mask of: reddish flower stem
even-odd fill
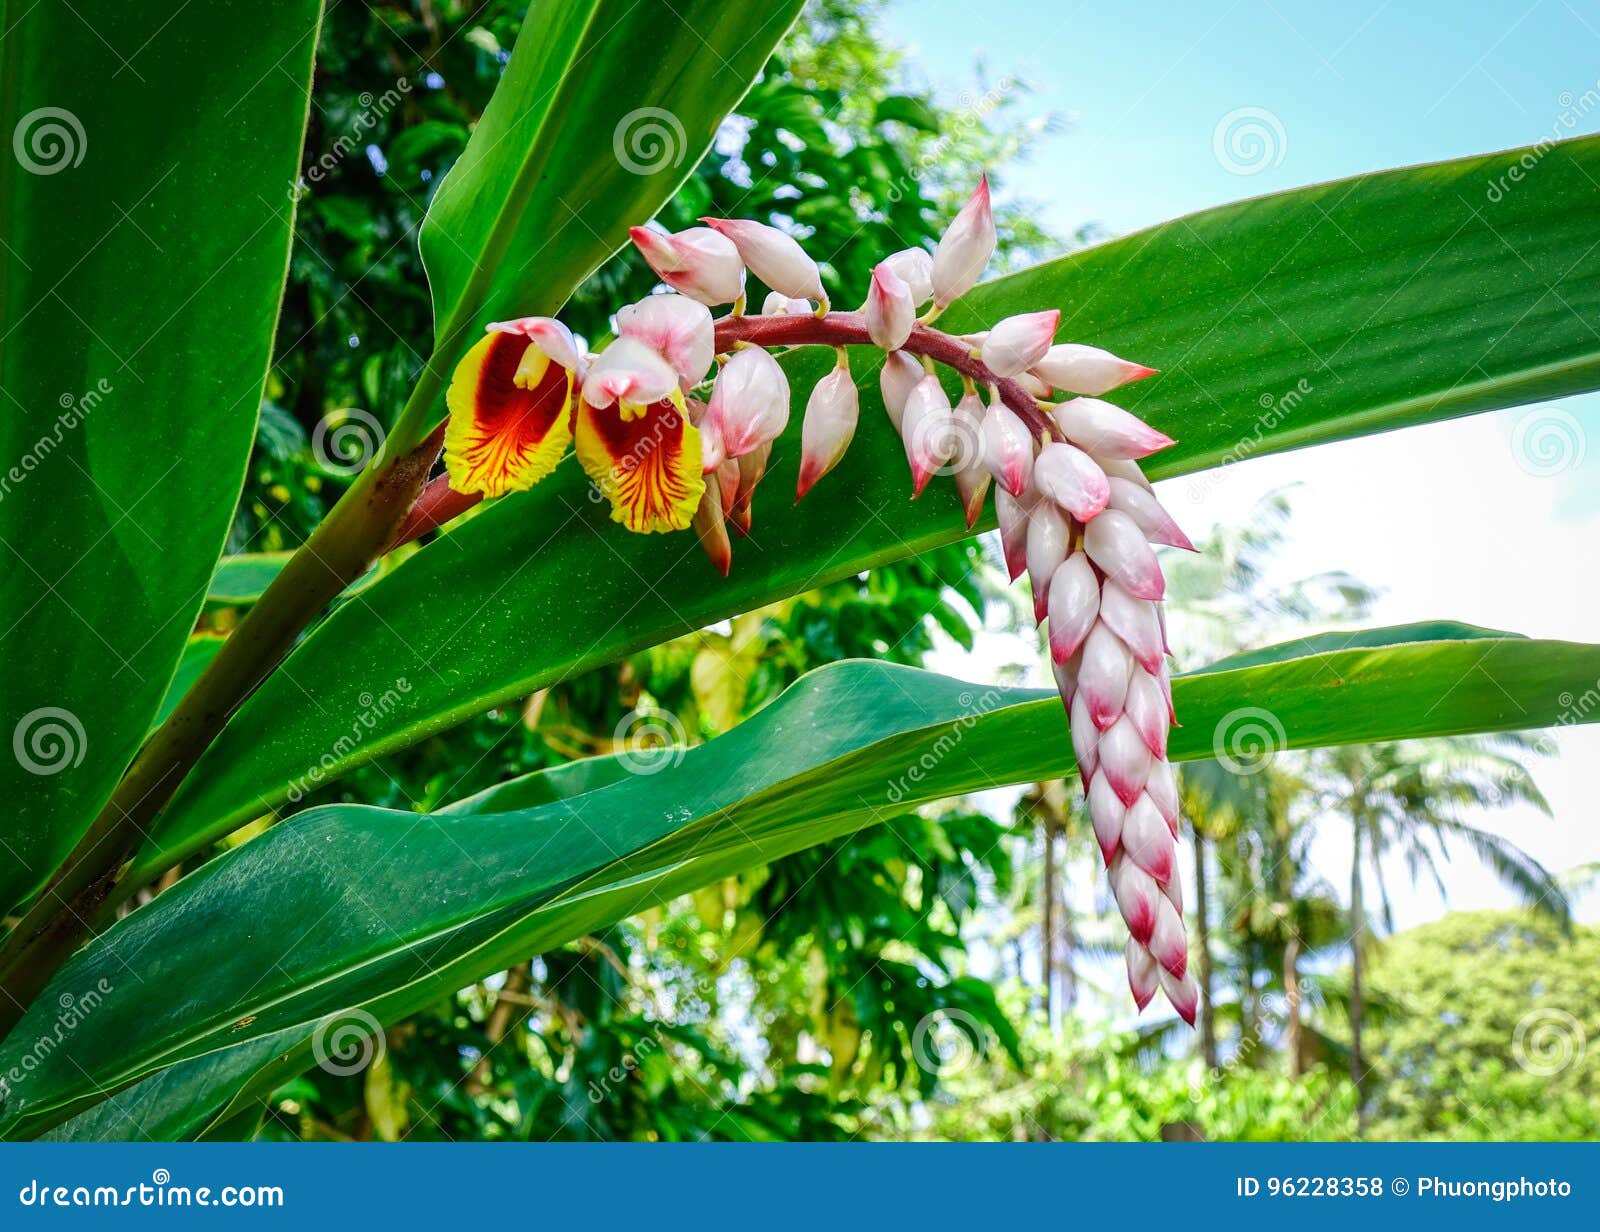
[[[821,317],[813,315],[730,315],[715,321],[715,343],[718,353],[725,353],[741,342],[765,347],[815,345],[831,347],[873,345],[862,312],[833,312]],[[1057,426],[1039,409],[1036,399],[1015,380],[999,378],[972,354],[972,348],[960,338],[917,323],[902,349],[951,368],[981,386],[995,386],[1001,399],[1041,439],[1063,439]],[[461,493],[450,488],[446,475],[430,481],[402,522],[388,550],[392,550],[453,520],[482,499],[481,493]]]

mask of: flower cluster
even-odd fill
[[[1177,860],[1178,789],[1165,752],[1173,713],[1162,601],[1165,581],[1152,545],[1192,546],[1156,499],[1137,462],[1173,442],[1101,395],[1154,372],[1090,345],[1054,342],[1060,314],[1053,310],[1009,316],[982,334],[951,335],[933,323],[975,284],[992,257],[996,239],[987,186],[983,181],[931,253],[912,247],[877,264],[860,310],[832,312],[817,264],[790,234],[756,221],[713,219],[673,235],[636,226],[631,239],[667,290],[619,310],[615,338],[592,356],[555,319],[531,318],[494,324],[454,373],[445,446],[449,484],[456,492],[492,496],[529,487],[551,471],[570,445],[621,523],[638,533],[693,529],[712,562],[726,576],[732,555],[728,526],[749,532],[752,495],[791,416],[789,378],[769,348],[808,345],[833,347],[838,361],[809,392],[802,425],[797,500],[842,459],[858,428],[859,400],[846,347],[871,345],[884,353],[879,379],[883,403],[906,451],[915,496],[939,473],[952,475],[970,527],[978,522],[991,484],[1011,578],[1030,575],[1037,622],[1048,627],[1048,642],[1093,825],[1129,935],[1125,956],[1130,986],[1141,1010],[1160,989],[1186,1021],[1194,1022],[1199,992],[1189,971]],[[768,289],[760,314],[746,313],[747,272]],[[939,368],[959,375],[962,393],[952,404]]]

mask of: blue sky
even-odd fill
[[[1028,163],[1003,174],[1002,190],[1038,203],[1044,220],[1063,234],[1091,221],[1118,235],[1211,205],[1364,172],[1600,131],[1600,6],[1568,0],[1455,3],[1421,0],[1056,3],[1016,0],[897,0],[885,15],[889,35],[907,50],[910,71],[947,100],[1014,75],[1033,86],[1018,113],[1062,116],[1065,127],[1042,138]],[[1589,396],[1248,462],[1202,493],[1175,480],[1161,495],[1193,534],[1243,517],[1257,496],[1282,484],[1297,484],[1295,532],[1285,576],[1345,567],[1384,590],[1375,625],[1445,616],[1537,636],[1600,642],[1600,587],[1593,570],[1600,531],[1600,396]],[[1554,823],[1528,810],[1485,813],[1473,820],[1514,837],[1555,871],[1600,860],[1600,830],[1593,811],[1593,767],[1600,762],[1600,726],[1563,732],[1560,757],[1536,770],[1557,814]],[[1510,900],[1463,854],[1451,868],[1451,907],[1503,906]],[[949,655],[943,669],[975,678],[1018,655],[996,637],[971,656]],[[1518,442],[1546,431],[1558,433],[1565,461],[1554,469],[1532,464]],[[1438,915],[1445,905],[1421,890],[1398,905],[1402,926]],[[1485,522],[1482,493],[1501,491],[1516,515]],[[1228,147],[1231,126],[1254,124],[1265,145]],[[1340,851],[1329,847],[1322,872],[1341,885]],[[1590,894],[1579,914],[1600,919],[1600,894]]]

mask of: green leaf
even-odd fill
[[[1139,411],[1179,440],[1150,469],[1168,477],[1263,453],[1600,386],[1600,230],[1592,203],[1600,172],[1600,137],[1549,147],[1531,179],[1496,205],[1483,200],[1485,187],[1516,155],[1492,155],[1307,188],[1205,212],[984,285],[949,313],[952,329],[973,329],[1025,308],[1063,307],[1066,335],[1162,366],[1165,374],[1129,389]],[[755,502],[758,534],[737,544],[731,580],[719,582],[690,536],[628,536],[591,500],[586,478],[571,464],[534,491],[503,499],[410,559],[315,631],[233,719],[157,825],[157,842],[138,861],[141,877],[256,815],[334,748],[333,775],[574,673],[755,607],[966,535],[952,485],[936,485],[912,503],[901,443],[883,419],[872,361],[856,354],[864,425],[847,457],[799,509],[792,506],[801,415],[795,414]],[[361,695],[401,672],[414,687],[353,743],[346,738]],[[798,401],[833,363],[830,351],[808,347],[784,359]],[[315,680],[320,706],[306,707],[297,680]]]
[[[925,97],[913,95],[891,95],[882,99],[875,108],[874,123],[894,120],[926,133],[937,133],[939,129],[939,117]]]
[[[492,319],[555,314],[588,275],[627,242],[627,227],[654,214],[693,170],[726,114],[738,103],[801,8],[801,0],[750,6],[706,0],[640,4],[637,0],[568,0],[530,5],[509,64],[464,152],[435,195],[421,231],[421,249],[434,304],[436,343],[429,369],[443,375]],[[403,436],[419,425],[397,426]]]
[[[150,723],[152,730],[163,722],[219,651],[226,640],[225,636],[209,633],[199,633],[189,638],[165,696]]]
[[[225,556],[218,562],[206,595],[206,607],[211,608],[248,606],[256,602],[293,556],[294,551],[278,551]],[[344,595],[353,594],[374,581],[386,565],[381,560],[347,588]]]
[[[0,128],[10,145],[0,163],[0,386],[8,395],[0,423],[0,543],[0,623],[7,631],[0,671],[7,683],[0,729],[25,756],[0,757],[0,792],[7,802],[0,907],[11,905],[47,876],[107,797],[147,731],[184,649],[237,501],[253,436],[288,259],[296,178],[321,7],[317,0],[80,2],[7,5],[0,71]]]
[[[674,768],[612,780],[618,764],[609,758],[589,791],[562,772],[522,781],[525,798],[548,801],[514,811],[475,812],[471,805],[430,817],[345,804],[309,810],[206,866],[79,952],[0,1049],[0,1073],[10,1072],[50,1025],[64,996],[113,987],[61,1048],[13,1084],[4,1114],[7,1133],[36,1132],[163,1066],[200,1058],[215,1100],[250,1095],[306,1066],[319,1021],[350,1006],[388,1022],[466,983],[703,884],[883,820],[915,804],[971,790],[1061,776],[1073,766],[1060,704],[1053,692],[974,685],[884,662],[851,661],[813,672],[732,732],[686,752]],[[1412,642],[1416,627],[1366,636],[1367,645],[1287,658],[1178,678],[1173,689],[1183,725],[1171,734],[1175,759],[1210,758],[1248,722],[1282,748],[1538,727],[1600,717],[1561,708],[1561,696],[1586,690],[1600,673],[1600,647],[1492,634]],[[244,1043],[257,1063],[256,1041],[271,1036],[283,1060],[256,1073],[204,1055]],[[505,788],[476,802],[495,809],[512,801]]]

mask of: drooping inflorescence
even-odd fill
[[[673,235],[635,226],[631,239],[669,293],[652,295],[617,312],[615,339],[591,356],[557,320],[529,318],[492,325],[454,373],[445,446],[450,489],[474,498],[530,487],[553,469],[570,444],[621,524],[639,533],[693,529],[712,563],[726,576],[733,556],[728,528],[750,531],[753,493],[791,416],[789,378],[769,347],[815,345],[834,348],[837,362],[809,393],[803,418],[796,500],[806,495],[844,456],[858,428],[859,400],[847,346],[873,346],[885,352],[879,378],[884,407],[905,448],[915,496],[939,473],[953,476],[969,527],[979,520],[991,480],[1005,558],[1012,580],[1027,572],[1064,704],[1091,820],[1129,936],[1125,952],[1130,987],[1141,1010],[1160,988],[1180,1015],[1193,1024],[1199,991],[1189,971],[1177,856],[1178,792],[1165,749],[1173,715],[1161,568],[1152,546],[1193,547],[1154,495],[1137,462],[1173,441],[1101,396],[1155,371],[1090,345],[1054,342],[1060,314],[1053,309],[1006,317],[981,334],[952,335],[933,328],[936,319],[975,284],[995,251],[994,222],[984,181],[931,252],[911,247],[877,264],[859,311],[831,312],[818,267],[792,235],[756,221],[715,219]],[[747,270],[769,289],[760,314],[745,313]],[[939,373],[941,365],[961,376],[962,394],[953,404]]]

